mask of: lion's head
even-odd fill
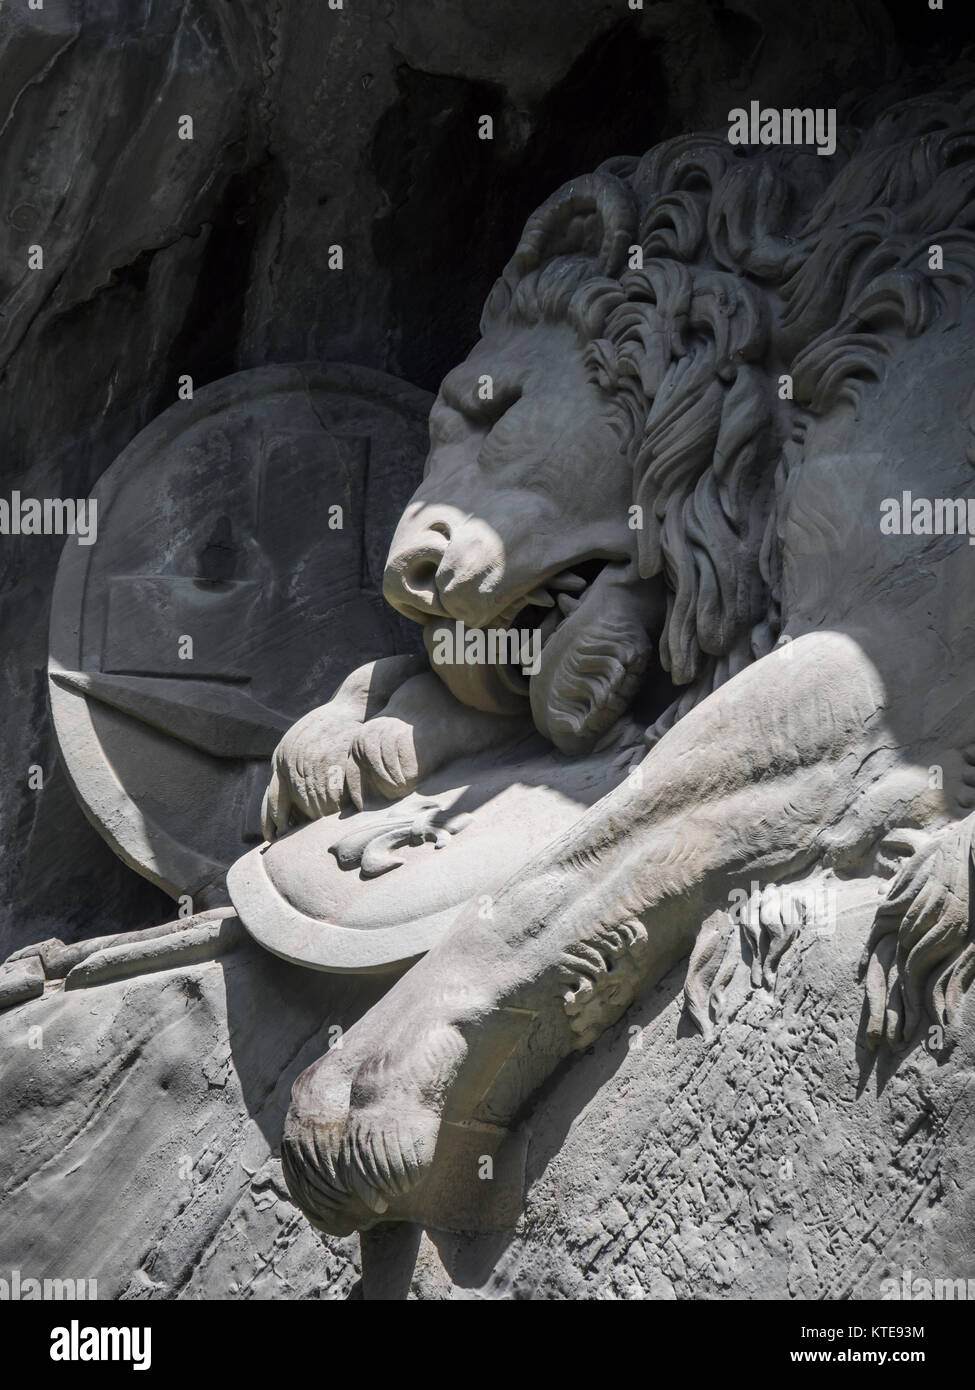
[[[431,449],[424,477],[394,535],[385,576],[385,596],[401,613],[424,624],[428,647],[444,621],[484,628],[541,628],[541,666],[528,680],[517,667],[435,665],[459,699],[480,708],[515,712],[529,704],[538,729],[567,754],[589,750],[639,695],[650,743],[701,699],[775,644],[780,628],[777,504],[806,412],[823,412],[880,370],[889,332],[919,333],[941,310],[950,276],[935,284],[925,260],[929,240],[970,208],[971,94],[962,87],[894,106],[864,134],[851,119],[831,160],[801,149],[731,147],[724,135],[679,137],[637,158],[617,158],[563,187],[536,211],[488,299],[476,348],[444,381],[431,415]]]

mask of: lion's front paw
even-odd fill
[[[366,1229],[383,1219],[407,1219],[411,1195],[426,1179],[432,1167],[440,1128],[443,1097],[464,1046],[459,1034],[453,1027],[408,1019],[403,1028],[373,1033],[363,1042],[352,1029],[342,1046],[318,1060],[296,1079],[284,1131],[282,1165],[288,1188],[298,1205],[315,1227],[335,1236]]]
[[[346,800],[345,772],[348,752],[361,723],[345,717],[341,709],[325,706],[306,715],[287,732],[275,751],[272,760],[272,774],[262,808],[262,827],[265,838],[269,840],[286,831],[295,815],[313,820],[338,812]]]
[[[389,1109],[361,1110],[354,1105],[322,1110],[306,1107],[296,1087],[282,1142],[282,1167],[290,1193],[311,1224],[323,1232],[338,1236],[369,1228],[382,1220],[400,1217],[402,1204],[426,1176],[432,1164],[439,1130],[439,1117],[427,1107],[415,1107],[408,1113],[390,1113]]]
[[[367,789],[372,788],[388,800],[400,799],[415,790],[420,773],[413,726],[397,717],[379,716],[362,725],[353,739],[345,772],[345,781],[353,802],[361,810]]]

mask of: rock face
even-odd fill
[[[920,1047],[894,1071],[888,1059],[876,1066],[857,1053],[855,1037],[860,1014],[855,965],[871,905],[869,890],[837,914],[836,935],[799,941],[773,991],[749,991],[744,970],[729,989],[729,1018],[710,1042],[693,1036],[681,1017],[680,974],[670,977],[587,1055],[557,1079],[533,1115],[527,1210],[523,1230],[503,1250],[480,1253],[440,1240],[441,1258],[458,1283],[473,1283],[487,1297],[588,1298],[878,1299],[908,1270],[923,1277],[964,1277],[971,1266],[975,1188],[964,1157],[973,1121],[971,1036],[949,1071]]]
[[[108,526],[95,556],[62,560],[51,632],[52,704],[65,767],[57,766],[42,672],[58,542],[5,535],[0,617],[7,634],[4,942],[13,953],[0,970],[0,1261],[31,1277],[96,1279],[100,1298],[878,1298],[921,1279],[966,1278],[975,1246],[971,893],[975,652],[964,526],[915,525],[908,498],[965,496],[972,466],[975,254],[965,173],[972,99],[959,83],[872,123],[891,98],[851,90],[896,76],[898,97],[937,85],[903,58],[909,40],[937,64],[957,43],[951,20],[920,35],[878,6],[799,13],[781,4],[556,5],[548,22],[521,6],[330,9],[321,4],[88,6],[49,4],[40,13],[3,8],[0,85],[7,101],[2,363],[9,486],[26,496],[90,496],[101,473]],[[732,154],[725,137],[685,137],[760,95],[762,105],[857,106],[833,169],[811,151]],[[340,491],[356,523],[331,552],[317,542],[313,477]],[[464,628],[531,639],[501,660],[443,652]],[[193,622],[215,637],[189,681],[164,641]],[[430,460],[416,494],[424,397],[472,345],[434,414]],[[886,70],[868,70],[881,34]]]
[[[324,1016],[346,1023],[373,996],[360,981],[341,988],[333,978],[278,962],[252,946],[230,954],[221,963],[201,964],[48,995],[35,1015],[22,1007],[1,1015],[14,1064],[3,1080],[5,1173],[3,1256],[32,1277],[96,1278],[99,1297],[345,1297],[354,1282],[354,1240],[325,1247],[287,1200],[278,1160],[271,1158],[287,1102],[289,1073],[299,1058],[314,1059]]]
[[[382,1226],[362,1239],[319,1237],[290,1202],[276,1154],[292,1079],[380,996],[383,985],[304,970],[243,943],[223,959],[47,995],[0,1015],[0,1119],[6,1170],[0,1222],[0,1248],[25,1277],[96,1278],[99,1297],[313,1298],[722,1298],[877,1299],[887,1279],[967,1277],[975,1228],[975,1191],[969,1158],[975,1110],[971,1029],[948,1068],[921,1044],[895,1066],[858,1051],[857,958],[883,883],[868,883],[839,898],[835,935],[800,937],[784,957],[774,989],[753,990],[743,963],[728,986],[722,1029],[705,1041],[682,1018],[683,967],[673,972],[600,1040],[553,1078],[538,1098],[522,1134],[527,1148],[525,1211],[513,1231],[466,1235]]]

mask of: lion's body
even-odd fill
[[[386,593],[401,610],[424,621],[510,622],[529,597],[594,559],[603,567],[554,633],[529,703],[536,725],[567,753],[591,745],[634,696],[626,671],[667,673],[674,689],[652,716],[648,752],[635,775],[591,809],[500,896],[488,922],[469,914],[351,1031],[340,1056],[324,1058],[297,1083],[285,1144],[285,1168],[300,1205],[329,1230],[410,1214],[410,1192],[430,1173],[441,1118],[482,1115],[505,1125],[559,1059],[587,1042],[685,955],[700,974],[702,925],[724,912],[743,882],[777,883],[819,864],[845,875],[898,872],[867,947],[868,1042],[909,1036],[924,1009],[951,1032],[975,964],[966,896],[975,745],[975,552],[965,534],[892,533],[880,525],[892,499],[961,500],[972,491],[975,330],[971,186],[975,125],[954,96],[905,107],[880,121],[835,178],[776,152],[737,159],[717,137],[676,141],[641,160],[614,161],[556,194],[534,217],[489,302],[476,354],[444,383],[426,477],[392,544]],[[501,1014],[521,1020],[501,1099],[484,1093]],[[485,412],[472,392],[488,371],[503,401]],[[643,268],[627,266],[632,244],[643,247]],[[943,243],[943,270],[933,268],[932,243]],[[579,651],[599,673],[583,680]],[[454,702],[460,729],[471,715]]]

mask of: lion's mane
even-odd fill
[[[885,357],[898,333],[914,337],[953,308],[953,296],[971,290],[975,273],[975,93],[968,77],[935,94],[896,103],[864,127],[848,119],[835,155],[828,161],[800,148],[731,146],[723,135],[687,135],[662,143],[641,158],[616,157],[557,191],[528,220],[517,249],[487,299],[481,332],[500,320],[527,325],[543,320],[570,322],[585,345],[588,364],[631,461],[640,573],[666,574],[670,601],[660,641],[660,661],[681,694],[648,734],[651,743],[700,700],[774,645],[780,629],[778,509],[790,472],[800,457],[805,412],[820,414],[844,398],[856,403],[865,382],[881,380]],[[927,254],[934,241],[944,248],[945,271],[931,271]],[[791,377],[793,400],[779,400],[779,380]],[[643,267],[630,268],[638,246]]]

